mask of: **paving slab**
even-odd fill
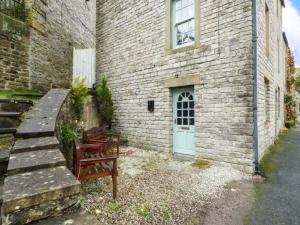
[[[9,176],[5,180],[3,190],[3,196],[2,215],[8,214],[14,211],[17,211],[31,207],[40,205],[45,203],[63,198],[67,198],[69,196],[73,196],[80,193],[80,183],[68,169],[64,166],[59,166],[61,167],[51,168]]]
[[[50,168],[61,166],[65,166],[66,165],[66,161],[63,155],[60,151],[59,149],[51,149],[47,150],[44,150],[27,152],[15,154],[11,154],[8,166],[7,173],[9,176],[14,175],[20,173],[28,172],[41,169]]]
[[[69,90],[61,89],[52,89],[42,98],[40,100],[38,104],[36,105],[28,112],[27,117],[21,124],[17,130],[16,137],[25,138],[53,136],[55,135],[55,127],[57,118],[61,108],[65,100],[69,93]]]
[[[41,150],[45,149],[49,149],[58,148],[60,144],[56,137],[53,136],[51,137],[32,138],[26,139],[17,139],[17,140],[11,152],[14,153],[20,153],[24,152]]]

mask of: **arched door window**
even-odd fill
[[[194,108],[194,98],[192,94],[188,92],[184,92],[180,94],[177,101],[177,119],[176,121],[177,125],[194,126],[195,121],[194,118],[195,113]]]

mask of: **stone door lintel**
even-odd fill
[[[200,83],[200,76],[198,75],[193,75],[189,76],[177,78],[174,78],[163,80],[163,84],[165,88],[169,88],[178,87],[188,86],[199,85]]]

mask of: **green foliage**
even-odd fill
[[[96,89],[96,97],[98,108],[98,112],[100,116],[101,121],[105,124],[103,125],[108,125],[110,128],[113,116],[114,110],[113,106],[112,95],[110,90],[107,84],[109,82],[108,81],[104,75],[103,78],[101,80],[100,84]]]
[[[300,88],[300,72],[298,72],[296,79],[295,86],[296,84],[296,88],[299,92]]]
[[[117,211],[120,209],[121,209],[121,204],[118,202],[115,202],[111,203],[109,207],[111,210],[116,212]]]
[[[138,208],[136,208],[135,211],[137,214],[145,218],[146,219],[150,218],[151,216],[150,210],[148,208],[140,207]]]
[[[71,91],[71,102],[74,108],[75,115],[77,120],[80,120],[81,116],[82,118],[84,104],[89,92],[84,82],[84,80],[76,79],[75,80],[72,84]]]
[[[285,125],[288,129],[289,128],[295,127],[295,126],[297,122],[297,120],[296,119],[292,119],[287,121],[286,120]]]
[[[290,106],[295,107],[297,103],[297,100],[295,96],[287,95],[285,95],[285,102],[286,106]]]
[[[68,145],[72,143],[77,139],[77,135],[75,131],[74,130],[70,125],[66,125],[62,127],[62,140],[65,145]]]

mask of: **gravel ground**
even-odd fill
[[[206,214],[205,209],[211,204],[219,199],[227,184],[231,182],[244,180],[249,178],[244,174],[230,167],[212,165],[208,168],[204,169],[193,166],[193,161],[184,161],[177,159],[168,154],[142,150],[130,147],[120,149],[122,153],[118,162],[119,166],[118,187],[119,197],[117,201],[112,200],[112,189],[111,178],[109,177],[83,183],[83,189],[84,191],[80,205],[89,212],[97,216],[100,224],[134,225],[159,224],[197,225],[202,223]]]

